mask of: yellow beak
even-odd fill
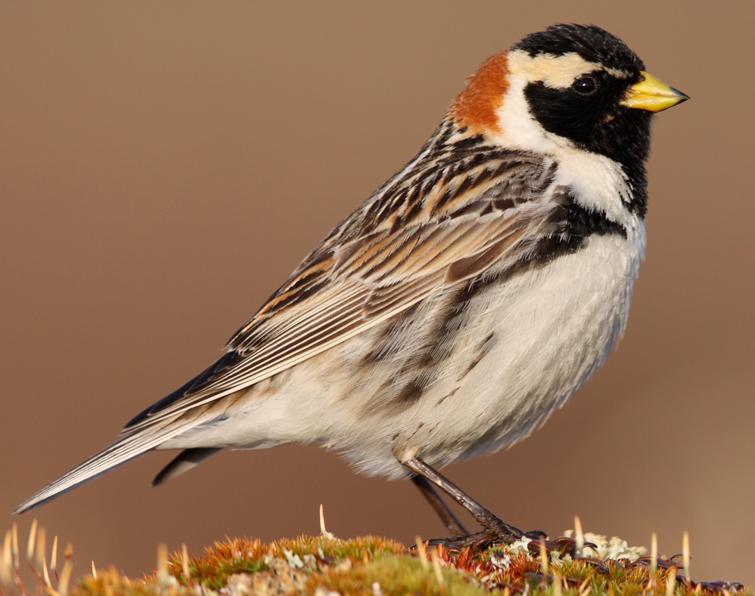
[[[620,104],[626,107],[645,110],[653,112],[659,112],[674,106],[689,99],[689,96],[678,90],[664,83],[652,75],[643,71],[643,80],[632,86]]]

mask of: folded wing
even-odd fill
[[[226,355],[192,383],[140,414],[122,431],[127,435],[170,417],[175,417],[259,382],[335,346],[401,312],[439,290],[479,274],[504,256],[523,255],[548,225],[548,210],[541,193],[510,182],[529,173],[535,181],[543,177],[541,162],[522,162],[520,155],[516,167],[502,168],[499,177],[485,175],[483,186],[463,181],[481,174],[475,170],[463,172],[433,188],[402,209],[392,209],[391,218],[368,217],[381,211],[369,202],[333,232],[326,242],[303,262],[294,274],[229,342]],[[382,203],[388,202],[391,196],[382,196]]]

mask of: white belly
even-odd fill
[[[644,248],[644,229],[628,240],[616,235],[591,237],[586,247],[479,292],[470,305],[469,315],[454,341],[453,355],[433,370],[433,378],[420,398],[403,409],[380,406],[377,389],[393,378],[413,348],[409,341],[390,358],[365,369],[363,361],[380,329],[366,333],[249,389],[247,398],[225,420],[199,427],[164,447],[219,446],[256,449],[290,442],[315,442],[339,451],[365,473],[398,476],[405,474],[394,454],[408,450],[420,454],[430,465],[443,465],[487,451],[504,448],[525,437],[576,390],[604,360],[624,330],[632,289]],[[482,339],[492,334],[491,347],[480,360],[474,351]]]
[[[504,284],[490,287],[472,303],[473,311],[458,340],[459,347],[439,372],[426,394],[411,408],[386,419],[376,415],[359,426],[346,422],[343,445],[333,440],[331,447],[345,450],[350,460],[369,473],[395,475],[404,472],[395,462],[395,453],[404,450],[418,453],[430,464],[443,465],[485,452],[504,448],[524,438],[570,397],[604,361],[625,329],[632,289],[644,249],[644,229],[641,236],[630,241],[618,236],[593,236],[584,250],[558,258],[546,266],[520,274]],[[474,349],[491,331],[494,337],[492,347],[470,372],[466,373],[474,356]],[[375,434],[382,434],[383,442],[375,443]]]
[[[479,325],[493,329],[498,342],[466,378],[458,393],[462,397],[436,414],[439,421],[447,417],[458,421],[449,430],[460,449],[454,455],[459,458],[506,447],[525,437],[568,399],[604,361],[623,333],[642,249],[627,250],[627,240],[617,236],[593,236],[584,250],[559,258],[541,269],[530,271],[512,280],[501,289],[494,288],[477,304]],[[474,429],[485,429],[485,441],[466,441],[467,436],[480,433]]]

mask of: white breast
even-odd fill
[[[476,325],[494,330],[496,340],[493,348],[467,378],[459,393],[464,395],[456,404],[456,424],[453,431],[460,446],[464,443],[464,436],[480,428],[486,428],[487,444],[469,445],[458,455],[463,457],[482,451],[504,447],[524,437],[577,390],[605,359],[622,334],[626,323],[632,291],[644,245],[644,230],[634,238],[625,239],[617,235],[591,237],[582,251],[556,259],[545,267],[527,272],[510,281],[502,288],[492,288],[474,304]],[[459,423],[460,412],[471,414],[464,430]],[[438,422],[452,413],[437,413]]]
[[[592,236],[583,250],[556,259],[547,265],[520,274],[502,284],[493,285],[476,296],[452,357],[443,363],[425,394],[411,408],[397,412],[392,416],[363,414],[360,420],[351,415],[343,401],[328,409],[329,447],[343,451],[365,473],[398,476],[404,472],[395,460],[395,451],[418,452],[428,463],[441,466],[486,452],[504,448],[524,438],[570,397],[603,362],[624,331],[632,291],[644,245],[644,230],[640,227],[629,240],[617,235]],[[493,333],[492,348],[468,373],[482,339]]]

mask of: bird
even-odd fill
[[[217,362],[131,419],[113,443],[22,502],[15,513],[26,511],[151,450],[181,450],[153,481],[156,486],[194,467],[223,449],[262,449],[290,443],[315,444],[342,454],[359,473],[413,481],[454,538],[474,537],[449,507],[448,499],[461,505],[487,534],[513,541],[526,534],[483,506],[438,470],[446,465],[508,447],[525,438],[573,395],[606,359],[625,329],[633,288],[646,245],[645,221],[648,201],[646,168],[652,116],[690,98],[646,72],[644,62],[620,39],[598,26],[563,23],[529,34],[509,48],[488,58],[466,82],[421,150],[327,235],[279,288],[230,339]]]

